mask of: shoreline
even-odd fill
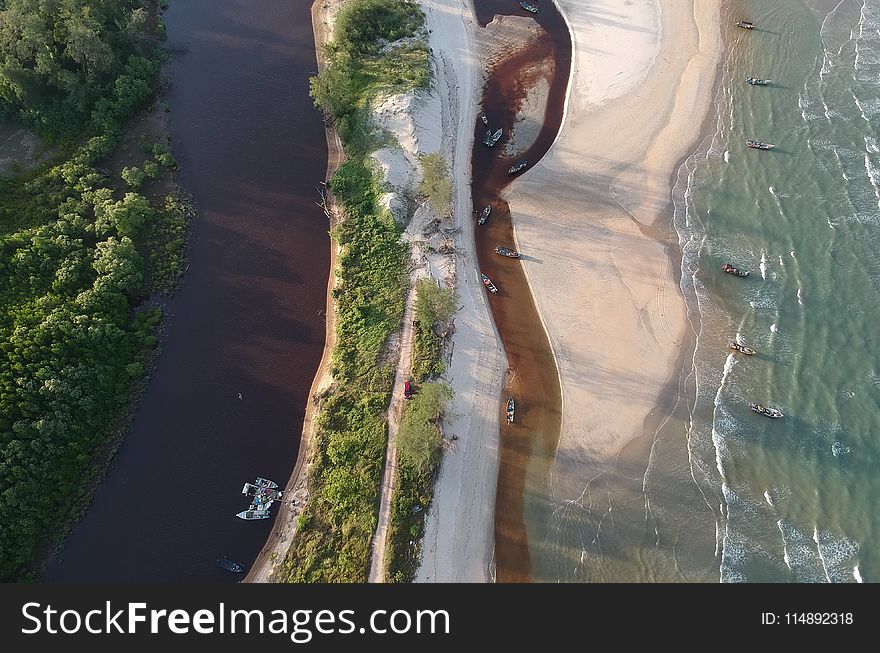
[[[550,477],[542,480],[532,464],[526,519],[533,559],[545,556],[535,580],[560,580],[550,559],[560,555],[550,514],[559,506],[570,502],[585,507],[592,483],[628,460],[641,459],[644,468],[651,449],[639,443],[649,442],[681,407],[688,349],[693,350],[693,336],[680,288],[681,254],[672,221],[672,191],[678,171],[705,136],[706,119],[711,119],[712,80],[716,77],[721,45],[704,34],[718,30],[720,6],[698,0],[687,8],[670,7],[667,0],[658,2],[657,50],[647,73],[630,91],[594,104],[578,80],[583,73],[580,47],[590,36],[589,20],[566,0],[555,0],[573,36],[573,64],[562,127],[552,150],[509,194],[518,244],[559,266],[573,279],[567,292],[554,292],[557,276],[546,271],[548,265],[524,267],[559,368],[565,404],[559,446],[547,462]],[[542,187],[568,180],[583,186],[570,202],[558,197],[556,204],[567,209],[550,215],[534,202]],[[634,134],[616,133],[623,110]],[[653,87],[661,99],[633,107]],[[583,307],[565,307],[565,297],[585,296]],[[565,331],[593,334],[588,342],[575,342]],[[677,83],[664,92],[662,82],[678,71]],[[585,165],[574,157],[572,149],[591,160]],[[619,199],[620,181],[629,181]],[[696,114],[699,129],[689,129]],[[693,17],[681,16],[690,8]]]
[[[325,340],[321,358],[309,392],[309,399],[305,409],[302,432],[295,466],[284,488],[285,497],[265,543],[242,583],[258,583],[273,582],[274,566],[286,556],[296,531],[296,521],[307,497],[307,476],[308,464],[312,457],[315,438],[315,420],[318,409],[316,398],[332,384],[331,358],[336,342],[336,309],[332,293],[336,283],[336,262],[340,246],[330,238],[330,262],[325,305]],[[325,0],[314,0],[311,11],[317,69],[321,71],[324,65],[319,53],[329,36],[325,27],[327,15],[333,10]],[[328,154],[325,181],[329,179],[342,162],[343,150],[335,129],[329,125],[325,125]],[[328,231],[337,223],[333,200],[325,195],[325,205],[328,215]],[[306,497],[301,496],[304,489]],[[291,500],[293,496],[296,506]]]

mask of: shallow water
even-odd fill
[[[661,430],[644,473],[621,470],[617,479],[590,489],[589,501],[556,507],[554,543],[542,565],[548,580],[869,582],[880,579],[880,515],[875,508],[880,482],[876,469],[880,454],[880,355],[878,349],[880,314],[880,94],[880,3],[859,0],[817,4],[813,10],[798,0],[781,0],[770,7],[755,0],[722,9],[729,40],[710,133],[679,172],[674,192],[674,222],[683,251],[681,285],[696,338],[696,348],[682,375],[684,410]],[[746,404],[755,401],[780,408],[786,417],[773,421],[750,412]],[[756,357],[732,356],[725,344],[736,336],[760,352]],[[746,280],[720,272],[725,261],[752,271]],[[747,149],[747,137],[774,143],[778,148],[768,152]],[[747,75],[774,79],[772,86],[755,88],[744,83]],[[745,15],[759,27],[749,32],[728,27]]]

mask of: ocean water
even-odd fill
[[[692,374],[694,385],[687,427],[689,469],[715,524],[715,544],[708,578],[723,581],[859,582],[880,580],[880,512],[878,508],[880,444],[880,162],[880,2],[851,0],[811,7],[798,0],[763,3],[752,0],[737,7],[760,28],[732,35],[715,105],[717,120],[714,133],[680,171],[675,191],[675,225],[683,250],[681,285],[697,335]],[[770,420],[748,411],[751,400],[774,406],[786,413],[784,419]],[[727,353],[725,343],[735,336],[761,352],[756,357]],[[719,273],[721,264],[729,261],[752,272],[747,280]],[[746,137],[776,143],[776,149],[766,152],[746,149]],[[753,87],[744,83],[746,75],[774,79],[772,87]]]
[[[696,345],[676,383],[680,399],[676,412],[655,434],[647,434],[647,462],[627,464],[589,483],[581,497],[556,504],[545,540],[531,545],[535,578],[548,581],[880,582],[880,154],[880,3],[875,0],[776,0],[743,0],[721,7],[728,46],[705,137],[679,171],[673,192],[674,224],[682,250],[681,284]],[[749,411],[748,402],[759,402],[782,409],[785,418],[772,420]],[[759,351],[757,356],[732,355],[726,344],[735,337]],[[722,273],[719,267],[727,261],[752,272],[745,280]],[[778,144],[772,152],[747,149],[747,138]],[[759,26],[751,32],[732,27],[738,18],[749,18]],[[768,88],[746,85],[748,75],[775,80]]]

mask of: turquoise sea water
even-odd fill
[[[721,9],[725,26],[745,17],[759,25],[753,32],[731,28],[708,134],[694,155],[680,169],[674,191],[674,226],[682,247],[682,289],[697,342],[693,357],[684,363],[680,409],[653,440],[648,467],[619,468],[616,477],[590,484],[583,500],[556,507],[547,538],[532,547],[536,579],[555,581],[880,582],[880,175],[880,1],[868,0],[817,1],[813,8],[800,0],[745,0]],[[778,407],[786,416],[773,421],[749,411],[749,401]],[[759,351],[758,356],[731,355],[726,343],[735,336]],[[719,271],[725,261],[752,271],[742,280]],[[747,137],[777,144],[771,152],[748,150]],[[772,86],[756,87],[745,84],[747,75],[775,80]]]
[[[716,521],[717,576],[721,581],[880,581],[880,472],[880,354],[880,148],[880,2],[849,0],[815,10],[796,0],[769,3],[753,0],[739,5],[760,29],[737,34],[729,46],[723,83],[716,99],[717,128],[706,156],[695,156],[683,170],[677,186],[675,226],[683,244],[682,289],[699,332],[694,360],[696,396],[689,433],[690,469]],[[724,353],[725,342],[736,334],[761,353],[754,358]],[[786,418],[771,421],[747,410],[751,400],[781,408]],[[745,280],[717,273],[726,260],[753,271]],[[771,152],[747,150],[746,137],[778,144]],[[753,87],[744,83],[746,75],[774,79],[772,87]]]

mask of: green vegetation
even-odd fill
[[[380,189],[376,173],[368,163],[368,155],[380,140],[369,120],[369,105],[378,92],[409,90],[429,83],[427,48],[420,39],[407,40],[419,34],[425,20],[417,6],[408,0],[349,0],[337,18],[334,41],[327,47],[328,65],[311,82],[311,93],[317,105],[333,118],[348,158],[330,180],[330,188],[345,217],[331,234],[341,248],[336,273],[337,342],[332,358],[335,386],[323,402],[316,424],[315,452],[309,470],[310,498],[298,522],[298,534],[280,570],[281,580],[293,582],[363,582],[367,578],[387,436],[385,416],[393,383],[393,368],[381,360],[389,336],[400,327],[404,307],[408,253],[393,217],[379,206]]]
[[[428,472],[438,461],[442,442],[442,434],[439,423],[447,404],[452,398],[452,390],[446,383],[423,383],[418,391],[408,403],[397,437],[397,449],[400,463],[420,473]]]
[[[118,435],[124,430],[124,414],[156,343],[155,332],[161,317],[159,309],[142,309],[142,299],[155,291],[167,289],[182,266],[187,206],[174,196],[157,208],[144,196],[120,186],[117,174],[99,166],[113,155],[127,122],[148,104],[155,92],[162,57],[147,26],[155,4],[128,0],[0,0],[0,114],[25,122],[59,145],[57,160],[22,175],[0,179],[0,493],[0,581],[33,579],[40,553],[84,507],[90,484],[100,475]],[[136,167],[122,175],[137,179]]]
[[[419,192],[426,198],[433,209],[442,216],[448,215],[451,211],[453,194],[453,188],[445,160],[439,152],[420,156],[420,162],[423,174]]]
[[[409,401],[397,436],[398,468],[398,482],[392,501],[392,511],[388,535],[388,561],[387,579],[392,582],[410,582],[414,576],[420,559],[424,520],[433,496],[434,477],[439,463],[442,441],[440,423],[452,394],[451,388],[443,383],[430,382],[421,384],[413,398]],[[443,340],[437,331],[447,325],[457,307],[456,297],[453,289],[438,287],[432,279],[422,279],[416,286],[416,327],[412,358],[412,375],[419,383],[438,376],[445,370],[441,359]]]
[[[456,297],[453,289],[440,287],[431,279],[421,279],[416,286],[417,297],[415,307],[416,324],[414,338],[412,360],[412,377],[420,382],[440,375],[446,370],[441,358],[443,341],[437,330],[445,325],[456,310]]]

